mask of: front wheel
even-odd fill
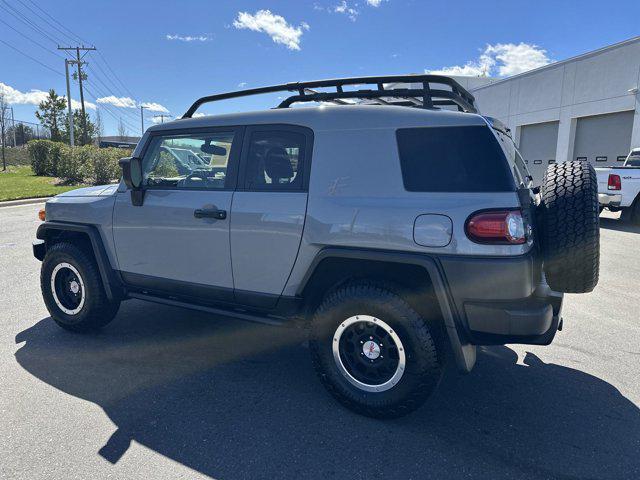
[[[65,329],[77,332],[85,332],[97,330],[111,321],[117,313],[120,302],[110,301],[107,297],[102,284],[97,266],[93,258],[82,249],[72,243],[56,243],[48,250],[41,267],[41,289],[46,306],[53,320],[60,326]]]
[[[426,321],[399,295],[385,285],[365,282],[358,282],[343,287],[329,294],[317,310],[312,321],[310,345],[314,366],[321,381],[330,393],[342,404],[357,413],[378,418],[398,417],[409,413],[423,404],[437,386],[442,374],[442,364],[434,335]]]

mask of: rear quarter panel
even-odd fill
[[[352,247],[429,253],[445,255],[510,256],[525,254],[532,245],[482,245],[469,241],[464,230],[466,220],[475,211],[492,208],[518,208],[519,202],[516,192],[462,193],[458,192],[406,192],[403,184],[396,141],[396,130],[399,126],[394,128],[330,131],[315,132],[315,137],[307,216],[299,256],[284,294],[292,296],[317,253],[326,246]],[[424,214],[448,215],[453,225],[451,240],[446,246],[430,247],[418,245],[414,240],[413,226],[416,218]]]

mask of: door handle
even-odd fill
[[[194,212],[194,218],[212,218],[220,220],[226,219],[227,214],[226,210],[210,209],[196,209]]]

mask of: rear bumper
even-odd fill
[[[533,252],[525,256],[514,258],[456,258],[442,260],[443,268],[456,310],[460,328],[472,344],[481,345],[516,343],[545,345],[550,344],[561,325],[561,315],[563,294],[550,290],[541,272],[541,261],[537,259],[537,254]]]
[[[620,207],[622,199],[622,194],[598,193],[599,204],[602,206],[607,206],[605,207],[611,206]]]

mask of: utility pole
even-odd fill
[[[69,70],[69,63],[72,63],[67,59],[65,57],[65,64],[66,82],[67,94],[68,112],[68,116],[70,139],[70,146],[73,147],[74,145],[74,129],[73,114],[72,110],[70,89]]]
[[[161,123],[164,123],[164,118],[170,118],[170,115],[162,114],[157,114],[159,115],[155,115],[154,118],[159,117],[160,117],[161,121]]]
[[[143,110],[149,107],[147,107],[140,105],[141,124],[141,136],[144,135],[144,123]]]
[[[16,148],[16,132],[14,116],[14,112],[13,107],[10,107],[11,111],[12,128],[13,132],[13,147]]]
[[[81,65],[87,62],[82,62],[82,58],[80,55],[81,50],[86,52],[94,50],[95,52],[96,48],[94,47],[87,47],[83,46],[69,47],[62,47],[58,46],[58,50],[75,50],[76,54],[76,59],[74,63],[78,64],[77,65],[78,73],[78,77],[80,92],[81,105],[82,119],[82,130],[81,134],[82,144],[86,143],[86,116],[83,91],[82,76]]]

